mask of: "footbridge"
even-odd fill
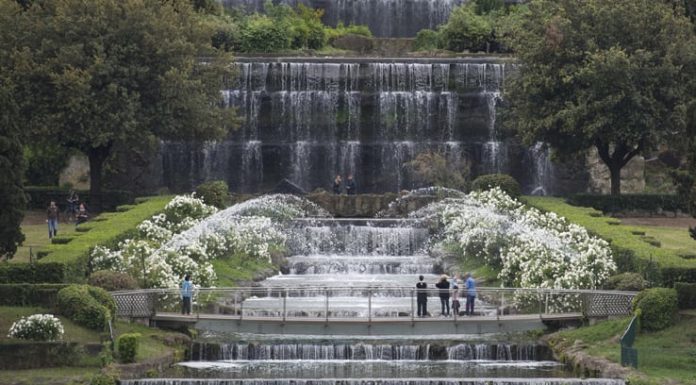
[[[169,327],[188,327],[215,332],[299,335],[415,335],[472,334],[520,332],[593,319],[630,315],[631,302],[636,293],[618,291],[499,288],[478,288],[474,313],[467,316],[464,311],[465,298],[460,298],[461,308],[447,316],[441,315],[441,303],[438,290],[428,290],[427,315],[421,317],[417,315],[417,294],[415,289],[400,287],[252,287],[248,288],[229,288],[199,289],[194,292],[191,315],[181,315],[181,302],[178,290],[158,289],[111,292],[117,304],[117,317],[148,320],[152,326]]]

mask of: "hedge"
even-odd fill
[[[58,291],[66,287],[66,284],[32,284],[22,283],[20,284],[0,284],[0,306],[33,306],[49,308],[53,308],[56,304]]]
[[[591,207],[606,213],[612,213],[637,210],[644,211],[648,211],[653,213],[663,211],[677,211],[688,212],[688,208],[686,203],[676,195],[672,194],[623,194],[618,196],[590,194],[576,194],[567,198],[568,203],[576,206]]]
[[[129,211],[114,213],[104,213],[91,222],[89,231],[76,233],[71,241],[65,244],[52,244],[39,251],[38,255],[42,257],[38,264],[57,263],[64,265],[63,278],[56,282],[81,283],[86,281],[89,271],[89,255],[92,249],[98,245],[109,247],[114,247],[121,241],[134,235],[138,224],[163,210],[167,203],[171,200],[171,196],[159,196],[150,198],[134,206]],[[42,281],[29,281],[33,283]]]
[[[116,341],[118,356],[121,362],[126,363],[132,363],[136,361],[136,357],[138,346],[139,339],[141,335],[138,333],[127,333],[119,336]]]
[[[67,201],[71,190],[55,186],[25,186],[24,189],[29,198],[28,207],[32,209],[45,209],[51,201],[55,201],[62,211],[67,205]],[[123,190],[102,190],[101,198],[103,208],[108,209],[113,209],[118,206],[132,202],[134,197],[131,192]],[[81,201],[87,202],[89,207],[90,194],[89,190],[75,190]]]
[[[481,191],[488,190],[495,187],[498,187],[509,195],[516,198],[521,195],[521,188],[519,184],[512,176],[505,174],[487,174],[479,176],[472,181],[471,188],[474,191]]]
[[[672,287],[675,282],[685,282],[696,283],[696,260],[682,258],[673,251],[647,243],[642,237],[642,228],[624,225],[614,225],[610,224],[615,219],[604,216],[593,208],[572,206],[564,202],[562,198],[540,197],[524,197],[527,203],[544,211],[551,211],[565,217],[572,222],[585,227],[591,232],[610,242],[618,268],[618,272],[639,272],[650,281],[658,283],[666,287]]]
[[[648,331],[659,331],[671,326],[676,322],[678,309],[677,304],[677,294],[675,290],[670,288],[653,288],[644,290],[637,294],[633,300],[633,311],[638,315],[641,329]]]
[[[60,283],[64,281],[65,273],[65,265],[62,263],[50,262],[33,264],[33,263],[6,263],[0,263],[0,282],[9,284],[12,283]]]
[[[57,306],[60,313],[78,324],[94,330],[101,331],[105,330],[109,320],[113,320],[116,312],[116,306],[114,301],[110,294],[103,289],[85,285],[70,285],[58,291],[57,298]]]
[[[678,301],[678,305],[680,309],[696,309],[696,283],[690,283],[678,282],[674,285],[677,292]]]

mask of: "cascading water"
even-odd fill
[[[367,25],[375,36],[384,37],[415,37],[418,31],[427,28],[433,29],[446,22],[452,9],[456,6],[465,3],[467,0],[276,0],[272,2],[292,5],[303,4],[310,7],[324,9],[323,21],[328,24],[334,26],[341,22],[346,25],[353,24],[360,24]],[[220,0],[227,9],[241,8],[249,12],[263,12],[265,0]]]
[[[223,92],[226,105],[237,108],[245,123],[224,142],[207,144],[202,150],[192,143],[167,142],[163,144],[164,183],[173,190],[188,190],[204,180],[223,179],[237,192],[254,192],[272,188],[285,177],[308,192],[320,187],[329,190],[336,174],[354,174],[359,193],[397,191],[416,187],[404,164],[426,150],[444,154],[449,167],[470,167],[473,175],[495,172],[510,173],[530,192],[537,187],[538,176],[543,172],[534,148],[527,149],[500,134],[497,127],[496,112],[505,78],[515,67],[511,63],[452,58],[449,62],[409,59],[394,63],[360,59],[352,61],[305,59],[274,61],[240,58],[238,81]],[[544,173],[546,179],[554,178],[552,173]]]

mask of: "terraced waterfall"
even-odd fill
[[[324,335],[204,334],[191,347],[190,360],[179,365],[169,378],[122,380],[123,385],[482,385],[623,385],[623,381],[604,379],[577,379],[552,359],[548,350],[532,341],[510,341],[508,336],[492,335],[432,335],[419,338],[377,335],[350,336]],[[293,254],[284,268],[287,274],[279,274],[261,282],[260,294],[246,299],[242,305],[243,316],[280,316],[284,311],[288,316],[321,317],[365,317],[369,311],[375,318],[409,314],[412,310],[412,291],[418,274],[423,274],[430,285],[438,278],[434,272],[436,260],[428,254],[429,229],[412,220],[338,220],[322,218],[297,220],[291,224],[290,248]],[[434,292],[428,302],[430,316],[439,317],[438,295]],[[285,308],[281,297],[272,294],[284,289],[292,299]],[[478,314],[496,311],[484,303],[477,303]]]

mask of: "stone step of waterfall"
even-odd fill
[[[431,364],[444,365],[441,361],[456,361],[453,366],[460,367],[459,361],[468,361],[468,366],[495,367],[496,363],[506,366],[522,367],[559,365],[551,360],[552,354],[549,348],[544,345],[534,343],[480,342],[455,342],[443,341],[428,343],[390,343],[379,341],[372,343],[357,341],[347,342],[333,341],[279,341],[275,342],[259,341],[227,343],[195,341],[191,347],[191,361],[255,361],[310,360],[339,361],[363,361],[369,363],[373,361],[427,361]],[[540,365],[537,361],[543,361]]]
[[[492,361],[486,360],[462,362],[434,361],[380,361],[370,360],[348,361],[322,360],[297,360],[277,361],[269,360],[247,361],[225,361],[190,361],[181,363],[177,368],[187,376],[196,376],[204,373],[209,376],[228,379],[239,378],[249,379],[270,377],[274,373],[282,373],[282,376],[300,379],[325,378],[343,378],[347,380],[368,376],[372,378],[428,378],[491,377],[495,376],[502,377],[532,378],[540,372],[547,376],[561,377],[565,375],[561,364],[551,361]]]
[[[426,249],[430,234],[426,228],[404,227],[389,227],[355,226],[349,225],[347,226],[305,226],[293,229],[288,240],[288,247],[293,253],[305,255],[320,254],[372,255],[414,255],[421,254]]]
[[[268,377],[270,378],[236,379],[212,378],[178,378],[166,379],[158,378],[121,380],[120,385],[625,385],[625,381],[618,379],[591,379],[569,378],[522,378],[480,377],[470,378],[462,377],[440,378],[324,378],[309,379]]]
[[[417,312],[415,297],[375,297],[370,300],[363,296],[345,297],[329,297],[318,295],[313,297],[298,297],[287,299],[276,297],[250,298],[243,301],[243,317],[298,317],[321,318],[325,317],[338,318],[386,318],[409,317]],[[475,310],[477,315],[492,316],[497,315],[497,308],[477,300]],[[439,298],[431,297],[428,301],[430,305],[428,311],[431,317],[441,316],[441,308]],[[462,316],[464,310],[462,306],[459,312]]]
[[[297,218],[290,221],[297,226],[327,226],[331,227],[340,226],[346,226],[350,225],[355,226],[386,227],[427,227],[428,223],[421,219],[399,218],[315,218],[308,217],[304,218]]]
[[[300,255],[288,257],[287,270],[290,274],[407,274],[432,273],[435,259],[427,255],[407,256],[375,256],[353,255]]]

